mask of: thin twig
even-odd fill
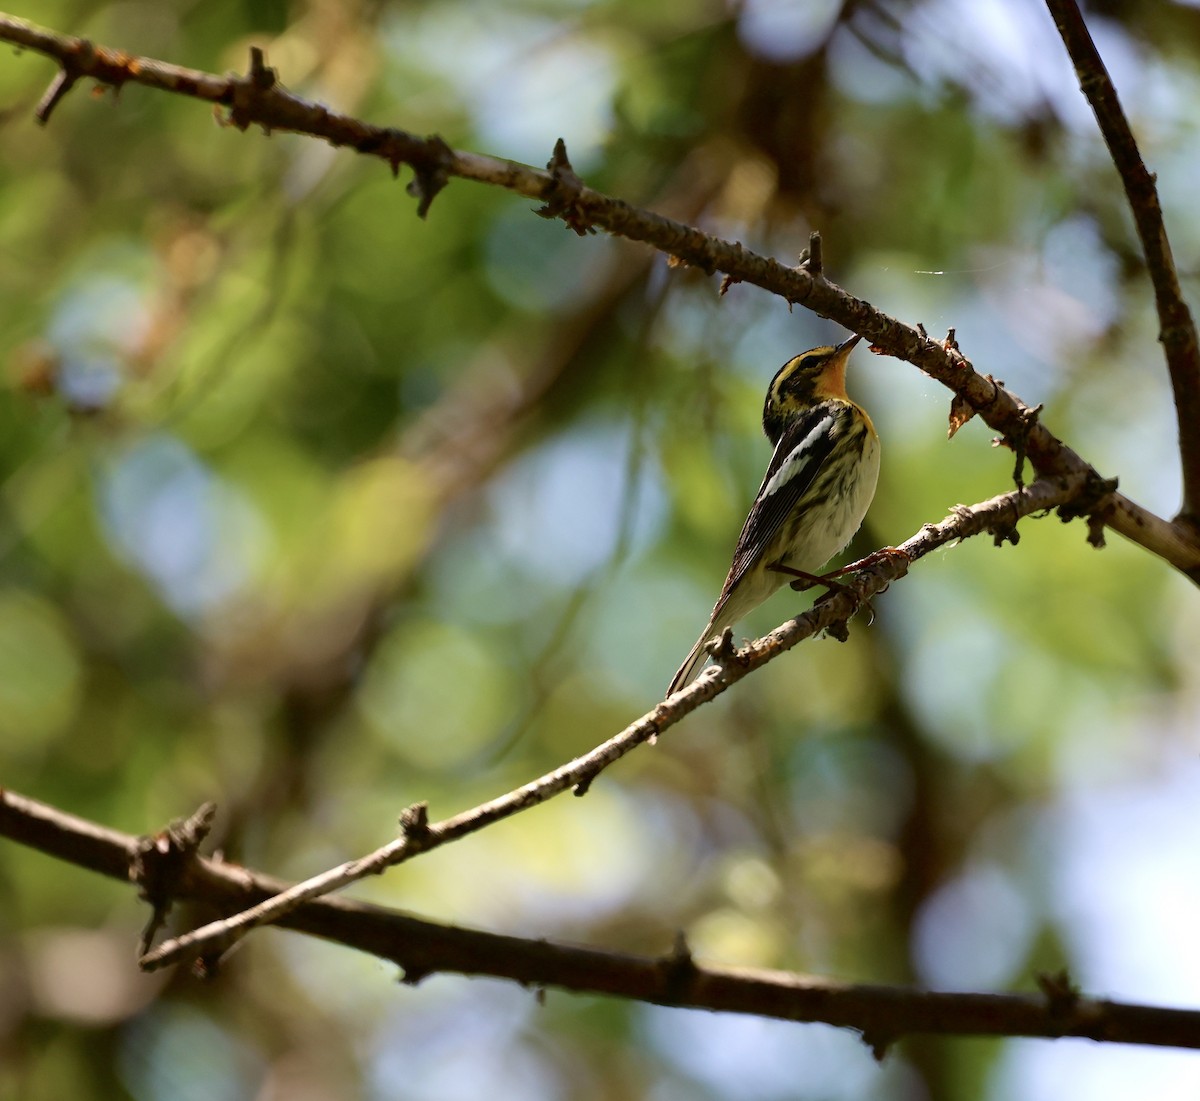
[[[1087,489],[1088,482],[1077,476],[1041,480],[1028,487],[969,507],[959,506],[939,524],[928,524],[897,549],[903,554],[882,556],[843,580],[841,589],[808,611],[748,645],[593,750],[513,791],[418,831],[404,830],[399,837],[366,856],[334,867],[240,913],[215,921],[168,941],[143,956],[139,963],[146,971],[226,950],[253,928],[276,921],[305,902],[333,892],[540,804],[571,788],[584,792],[597,775],[637,746],[657,736],[752,672],[803,640],[846,623],[861,604],[907,572],[908,566],[940,546],[987,531],[1010,530],[1021,517],[1066,504]]]
[[[1184,498],[1178,520],[1200,525],[1200,345],[1195,322],[1182,294],[1153,174],[1147,169],[1114,85],[1075,0],[1045,0],[1076,71],[1082,91],[1090,103],[1113,162],[1122,181],[1146,259],[1148,272],[1154,289],[1162,342],[1172,386],[1177,415]]]
[[[47,123],[56,106],[66,95],[70,91],[77,79],[76,74],[64,68],[57,75],[48,88],[35,110],[35,117],[43,126]]]
[[[1105,1042],[1200,1048],[1200,1012],[1098,1000],[1080,996],[1064,974],[1039,978],[1040,996],[932,992],[899,987],[846,984],[809,975],[713,966],[694,960],[683,941],[662,957],[647,957],[439,924],[379,906],[345,899],[322,899],[307,902],[281,919],[280,925],[395,962],[410,983],[437,972],[500,978],[536,988],[549,987],[675,1006],[732,1012],[800,1022],[819,1022],[855,1029],[878,1048],[912,1034],[1046,1037],[1081,1036]],[[0,834],[78,866],[123,880],[142,840],[68,814],[11,791],[0,790]],[[189,862],[175,887],[175,896],[229,912],[287,890],[287,883],[238,866],[197,856]]]

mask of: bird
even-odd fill
[[[763,411],[763,430],[775,450],[737,541],[729,571],[706,627],[671,681],[668,697],[690,682],[708,658],[708,644],[789,581],[828,582],[814,573],[847,545],[858,530],[874,496],[880,467],[880,440],[870,417],[845,391],[845,374],[850,353],[861,337],[857,334],[835,346],[819,346],[792,358],[777,371],[767,390]]]

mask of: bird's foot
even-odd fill
[[[889,558],[900,558],[906,564],[912,560],[907,553],[895,547],[883,547],[861,559],[823,575],[815,575],[789,566],[780,561],[769,564],[768,569],[793,577],[790,586],[794,591],[802,592],[820,584],[826,591],[817,598],[813,605],[822,603],[840,594],[848,594],[855,601],[854,615],[865,605],[872,622],[874,618],[874,611],[869,600],[836,578],[870,567]]]
[[[900,559],[906,565],[912,561],[911,557],[904,551],[898,548],[889,546],[881,548],[869,554],[863,558],[831,572],[827,577],[835,577],[870,567],[890,558]]]
[[[828,591],[825,598],[834,592],[843,591],[848,587],[834,579],[875,565],[890,558],[901,559],[907,565],[912,559],[904,550],[893,547],[883,547],[856,561],[822,575],[813,575],[787,566],[780,562],[772,564],[769,568],[797,578],[790,584],[795,591],[804,591],[818,584],[825,586]]]
[[[789,585],[794,591],[802,592],[819,585],[824,586],[827,592],[817,599],[824,600],[837,593],[849,591],[847,586],[835,578],[847,570],[834,571],[825,575],[815,575],[789,566],[781,562],[773,562],[767,567],[770,571],[781,573],[793,578]]]

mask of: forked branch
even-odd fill
[[[247,76],[218,76],[131,55],[33,25],[10,16],[0,15],[0,38],[55,58],[70,79],[60,90],[58,80],[42,107],[53,106],[78,79],[87,77],[115,87],[133,82],[226,107],[231,125],[305,134],[385,160],[395,172],[402,163],[411,167],[415,176],[408,189],[417,196],[421,215],[450,178],[457,177],[504,188],[543,201],[542,215],[559,218],[581,234],[594,227],[646,244],[691,266],[761,287],[868,338],[875,347],[893,357],[909,361],[953,391],[956,399],[1006,439],[1018,440],[1039,475],[1075,474],[1098,484],[1101,474],[1039,422],[1030,425],[1025,416],[1028,406],[989,376],[981,375],[955,347],[930,339],[924,330],[892,318],[803,265],[792,267],[756,254],[742,246],[602,194],[584,185],[572,170],[561,141],[545,170],[485,155],[454,150],[437,137],[421,138],[398,129],[375,126],[288,93],[256,50]],[[1115,491],[1096,503],[1095,511],[1111,528],[1163,558],[1200,585],[1200,532],[1191,522],[1170,523]]]

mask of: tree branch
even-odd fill
[[[228,107],[228,122],[243,130],[253,124],[276,130],[306,134],[383,159],[395,170],[407,163],[415,174],[408,190],[419,198],[418,211],[423,217],[434,197],[452,176],[501,187],[546,203],[539,213],[560,218],[580,234],[597,226],[616,236],[638,241],[709,273],[722,272],[735,281],[754,284],[867,337],[879,351],[910,362],[955,392],[957,401],[1010,441],[1019,441],[1040,475],[1074,474],[1097,480],[1100,474],[1039,422],[1029,423],[1027,406],[989,376],[980,375],[952,343],[932,341],[921,328],[905,325],[804,266],[790,267],[671,219],[642,210],[586,187],[571,169],[561,140],[546,170],[480,154],[450,149],[439,137],[420,138],[396,128],[377,127],[287,93],[255,50],[249,76],[218,76],[129,55],[42,28],[10,16],[0,15],[0,38],[53,57],[71,78],[88,77],[116,87],[132,82]],[[1108,524],[1123,535],[1161,557],[1200,585],[1200,531],[1194,525],[1166,521],[1114,492],[1096,505]]]
[[[1200,525],[1200,342],[1192,315],[1183,297],[1153,175],[1146,167],[1112,81],[1075,0],[1045,0],[1053,18],[1121,180],[1137,228],[1154,291],[1160,326],[1159,339],[1163,344],[1176,407],[1182,468],[1183,499],[1179,520]]]
[[[987,531],[999,541],[1011,540],[1019,518],[1057,507],[1067,508],[1089,489],[1088,482],[1076,474],[1038,482],[969,507],[959,505],[939,524],[928,524],[897,549],[902,554],[880,556],[843,580],[843,589],[743,649],[717,655],[713,670],[662,702],[606,742],[574,760],[506,794],[437,823],[428,824],[423,804],[404,812],[401,835],[367,856],[336,866],[238,914],[208,924],[165,943],[142,957],[141,966],[148,970],[223,952],[256,926],[275,922],[307,901],[321,897],[540,804],[573,787],[580,796],[603,770],[644,742],[651,741],[695,710],[786,650],[825,630],[840,631],[863,603],[907,572],[910,563],[949,543]]]
[[[1080,1035],[1114,1039],[1123,1027],[1140,1041],[1200,1047],[1196,1014],[1089,1001],[1056,989],[1044,999],[922,994],[879,987],[847,987],[796,976],[701,968],[683,951],[662,960],[628,957],[437,926],[375,907],[317,896],[483,828],[573,787],[580,795],[601,770],[799,641],[845,622],[863,601],[906,572],[908,562],[889,556],[859,569],[843,591],[740,651],[722,651],[718,667],[588,754],[488,803],[430,826],[421,807],[406,815],[402,837],[372,854],[295,887],[196,857],[174,887],[177,897],[224,897],[235,917],[197,930],[142,957],[147,968],[223,950],[255,926],[273,920],[395,959],[413,980],[433,970],[458,970],[664,1002],[829,1022],[859,1028],[880,1049],[904,1032],[927,1031],[1005,1035]],[[952,342],[938,343],[825,280],[817,264],[795,269],[587,188],[574,174],[561,141],[546,171],[487,156],[452,150],[438,137],[419,138],[396,129],[376,127],[293,96],[281,88],[259,51],[252,51],[250,75],[221,77],[124,54],[0,14],[0,38],[54,57],[62,68],[37,110],[44,123],[81,76],[117,87],[132,82],[209,101],[227,109],[229,124],[309,134],[411,168],[421,216],[451,176],[496,185],[544,201],[543,215],[560,218],[580,234],[596,227],[652,246],[696,267],[760,286],[868,337],[878,349],[911,362],[953,390],[961,406],[973,411],[1031,461],[1040,478],[1034,485],[955,512],[937,525],[928,525],[900,548],[912,561],[955,539],[990,530],[1001,542],[1023,515],[1081,501],[1105,522],[1200,582],[1200,537],[1192,524],[1168,523],[1105,487],[1095,469],[1047,430],[1028,407],[989,376],[979,375]],[[79,863],[125,877],[134,840],[0,791],[0,830],[48,851],[65,844]],[[1197,347],[1190,316],[1176,292],[1186,323],[1162,326],[1172,378]],[[332,919],[379,920],[388,948],[380,951],[331,932]],[[1185,453],[1185,520],[1194,519],[1191,465]],[[1162,252],[1147,261],[1175,274],[1158,214]],[[422,960],[416,947],[420,932],[441,950]],[[480,943],[494,962],[463,962]]]
[[[435,972],[494,977],[541,988],[549,987],[673,1006],[739,1013],[802,1022],[820,1022],[857,1030],[878,1054],[906,1035],[925,1033],[965,1036],[1084,1037],[1105,1042],[1200,1048],[1200,1012],[1083,998],[1062,976],[1039,978],[1042,996],[929,992],[889,986],[845,984],[810,975],[703,965],[693,960],[682,941],[665,957],[645,957],[439,924],[376,905],[341,899],[307,901],[281,920],[281,925],[392,961],[403,969],[405,982],[414,983]],[[127,880],[140,851],[163,848],[176,833],[174,826],[144,840],[99,826],[8,790],[0,790],[0,834],[47,854],[116,879]],[[239,866],[197,856],[193,851],[172,881],[176,900],[195,900],[225,910],[236,910],[286,890],[287,884]]]

